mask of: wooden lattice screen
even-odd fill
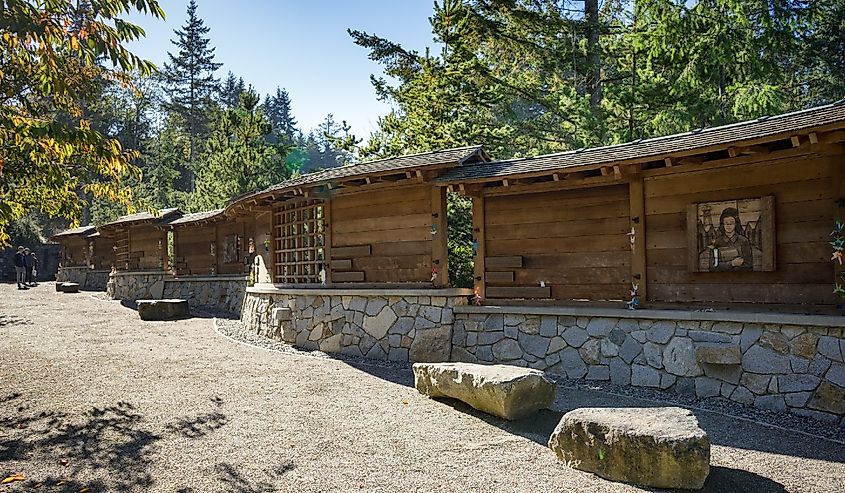
[[[297,202],[283,204],[274,210],[275,251],[275,274],[274,279],[275,283],[290,284],[322,283],[321,273],[325,265],[325,209],[321,200],[306,200]]]
[[[118,270],[128,270],[130,261],[129,231],[128,227],[118,229],[115,240],[115,244],[113,248],[115,257],[115,265]]]

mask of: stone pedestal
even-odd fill
[[[168,320],[184,318],[188,318],[190,314],[189,306],[187,300],[175,299],[165,299],[163,300],[137,300],[138,312],[141,320]]]

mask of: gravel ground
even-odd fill
[[[599,390],[570,382],[561,386],[553,409],[514,424],[486,416],[460,404],[423,398],[412,387],[412,375],[406,365],[337,358],[299,351],[244,334],[236,321],[219,320],[219,331],[242,341],[250,337],[271,351],[238,343],[215,332],[214,318],[203,316],[177,322],[140,322],[133,310],[89,293],[61,294],[49,283],[27,291],[17,291],[12,284],[0,284],[0,479],[21,472],[27,480],[0,486],[0,492],[39,491],[61,492],[138,491],[187,492],[351,491],[617,492],[650,491],[604,480],[560,465],[544,444],[563,411],[586,406],[655,406],[668,397],[607,387]],[[726,416],[731,408],[704,408],[702,403],[689,403],[713,442],[710,473],[704,492],[845,492],[845,447],[839,442],[806,434],[823,434],[834,439],[841,431],[802,421],[744,410],[743,419]],[[776,428],[751,421],[762,420],[788,429]]]

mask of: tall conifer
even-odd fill
[[[178,56],[168,52],[170,62],[164,64],[163,76],[168,88],[170,98],[164,107],[169,111],[177,114],[184,120],[189,139],[189,161],[185,171],[188,190],[193,190],[198,157],[201,151],[202,141],[207,133],[209,118],[209,111],[213,106],[213,97],[218,88],[218,82],[213,73],[223,64],[214,62],[214,47],[209,46],[210,39],[206,36],[210,30],[196,14],[197,5],[195,0],[191,0],[187,8],[188,18],[181,30],[174,30],[178,39],[170,41],[178,48]]]

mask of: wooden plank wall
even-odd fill
[[[248,272],[249,266],[244,264],[243,258],[248,255],[248,242],[249,238],[245,235],[245,231],[250,230],[254,231],[254,219],[246,222],[242,220],[221,222],[217,223],[217,242],[216,253],[218,261],[218,273],[223,274],[240,274]],[[225,246],[225,238],[229,235],[238,235],[240,238],[240,245],[239,258],[236,262],[225,263],[223,257]]]
[[[339,195],[331,199],[331,260],[352,259],[351,272],[362,272],[364,276],[338,276],[339,272],[332,271],[332,279],[336,284],[347,278],[354,282],[379,283],[430,282],[432,273],[432,189],[430,185],[417,184],[395,188],[364,191]],[[371,246],[369,255],[345,255],[345,247],[362,246]]]
[[[63,265],[66,267],[84,267],[89,265],[88,261],[90,257],[87,240],[77,237],[71,237],[66,239],[62,242],[64,247],[64,254]]]
[[[164,262],[166,254],[166,241],[165,232],[151,225],[138,225],[129,228],[129,243],[128,270],[162,270],[164,267]]]
[[[659,302],[682,302],[800,304],[834,304],[832,291],[833,273],[830,258],[829,234],[833,226],[833,170],[842,157],[810,155],[772,160],[763,154],[756,163],[705,169],[691,172],[655,174],[644,179],[646,226],[648,300]],[[751,272],[691,273],[687,269],[686,221],[686,206],[691,203],[759,197],[775,195],[776,243],[776,270],[772,272]]]
[[[94,253],[92,259],[94,265],[94,269],[99,270],[110,270],[115,263],[115,253],[114,249],[115,243],[114,239],[103,237],[97,237],[92,240],[94,245]]]
[[[484,248],[486,272],[513,272],[513,282],[509,275],[497,274],[486,276],[486,298],[518,298],[520,293],[526,293],[525,297],[550,298],[557,300],[589,299],[594,300],[620,300],[626,297],[631,275],[630,243],[627,234],[630,230],[628,184],[592,188],[500,195],[484,196]],[[540,289],[541,280],[550,290]],[[518,291],[512,287],[533,288]]]
[[[192,226],[178,227],[174,229],[175,257],[175,267],[177,275],[209,275],[216,270],[217,261],[216,256],[220,247],[216,242],[215,224],[207,224],[202,226]]]

